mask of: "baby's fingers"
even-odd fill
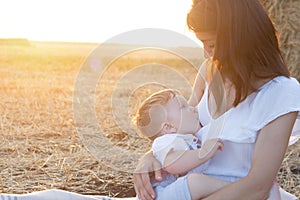
[[[224,144],[222,140],[219,140],[217,144],[218,146],[218,150],[223,150],[224,146]]]

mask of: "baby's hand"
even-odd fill
[[[211,158],[215,156],[216,152],[223,149],[224,144],[222,140],[218,138],[214,138],[216,139],[210,139],[205,142],[199,150],[199,154],[198,155],[199,159],[204,159],[205,161],[205,162]]]

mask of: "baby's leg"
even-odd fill
[[[195,173],[191,173],[193,174],[189,174],[187,178],[188,180],[188,184],[192,200],[193,199],[200,199],[205,197],[212,193],[229,184],[231,182],[224,181],[217,179],[211,177],[206,175]]]

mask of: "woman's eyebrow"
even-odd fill
[[[209,40],[202,40],[202,42],[213,42],[215,41],[211,39]]]

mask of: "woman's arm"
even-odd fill
[[[189,171],[202,164],[203,164],[215,155],[218,150],[222,150],[223,148],[223,142],[219,139],[211,139],[207,141],[206,141],[200,149],[194,150],[186,150],[178,151],[180,150],[175,151],[171,150],[167,155],[164,162],[164,167],[166,171],[172,174],[176,174],[183,175],[187,173]]]
[[[248,175],[240,180],[229,185],[214,193],[205,199],[208,200],[238,200],[242,199],[253,200],[258,200],[265,199],[268,197],[270,189],[277,174],[283,159],[288,143],[290,135],[292,128],[297,116],[297,112],[292,112],[279,117],[264,127],[260,132],[257,139],[253,155],[251,168]]]

